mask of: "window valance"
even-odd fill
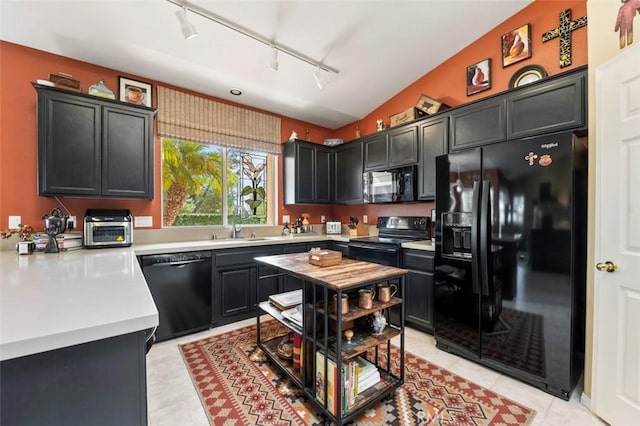
[[[218,102],[202,97],[178,91],[158,85],[158,133],[161,137],[207,143],[253,151],[257,151],[277,155],[281,154],[281,121],[278,117]]]

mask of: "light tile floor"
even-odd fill
[[[406,328],[405,340],[406,350],[453,372],[465,378],[535,410],[536,414],[531,426],[546,425],[552,426],[573,425],[587,426],[605,424],[578,401],[583,390],[578,386],[568,402],[560,399],[502,374],[486,368],[436,348],[434,337],[410,328]],[[207,418],[178,349],[178,345],[254,324],[254,318],[154,345],[147,357],[148,413],[149,426],[209,426]]]

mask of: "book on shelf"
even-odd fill
[[[326,369],[325,371],[325,355],[320,351],[316,351],[316,399],[323,405],[325,405],[325,395],[326,397],[326,405],[328,410],[331,414],[336,415],[337,409],[336,391],[337,373],[336,363],[329,357],[326,358],[327,362]]]
[[[361,357],[356,357],[354,361],[356,365],[355,370],[355,387],[356,385],[355,394],[356,396],[363,392],[370,387],[376,384],[380,381],[380,374],[378,368],[372,363]]]
[[[295,372],[300,373],[302,366],[302,337],[300,334],[293,332],[293,368]]]
[[[354,360],[343,361],[341,367],[341,382],[339,382],[338,371],[335,360],[330,356],[327,359],[327,367],[328,371],[325,375],[325,356],[323,352],[317,350],[316,355],[316,398],[321,404],[325,405],[325,392],[327,396],[328,411],[335,416],[340,409],[344,415],[348,414],[355,401],[356,395],[356,380],[357,362]],[[340,400],[338,400],[338,386],[340,386],[341,396]]]
[[[300,326],[302,326],[303,321],[302,320],[302,304],[300,304],[292,308],[281,311],[282,316],[287,319]]]
[[[286,310],[294,307],[298,305],[302,304],[302,289],[289,292],[282,293],[276,294],[269,296],[269,302],[281,310]]]
[[[72,250],[79,249],[83,248],[83,240],[81,234],[61,234],[56,236],[56,240],[58,247],[60,251],[67,251]],[[49,241],[49,236],[45,234],[37,234],[34,238],[34,242],[36,246],[36,250],[44,250]],[[79,238],[74,235],[80,235]]]
[[[362,393],[363,392],[380,382],[381,378],[379,372],[376,374],[371,375],[364,379],[360,379],[358,385],[358,394]]]

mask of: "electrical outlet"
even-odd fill
[[[366,224],[368,223],[368,215],[363,215],[363,223]]]
[[[77,225],[77,220],[76,216],[70,216],[67,221],[67,228],[70,229],[74,229]]]
[[[321,215],[321,223],[326,223],[326,219],[325,215]]]
[[[290,223],[290,216],[288,215],[283,215],[282,218],[282,222],[283,224],[288,223]]]
[[[134,226],[137,227],[151,227],[153,222],[152,220],[152,216],[135,216],[134,219]]]
[[[18,228],[21,223],[22,223],[21,216],[9,216],[8,221],[8,228],[13,229],[14,229]]]

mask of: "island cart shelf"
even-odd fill
[[[404,304],[401,298],[393,297],[387,302],[381,302],[375,299],[370,308],[359,308],[358,301],[359,289],[374,288],[378,283],[392,281],[399,285],[400,294],[404,294],[405,277],[407,270],[378,264],[348,259],[344,259],[337,265],[322,267],[309,264],[307,252],[292,254],[256,257],[257,262],[303,281],[301,302],[302,322],[298,324],[286,317],[278,307],[267,301],[259,303],[259,312],[257,316],[257,344],[271,362],[285,373],[323,413],[327,419],[341,425],[350,422],[370,406],[394,395],[395,390],[404,383]],[[292,332],[301,336],[302,366],[295,369],[291,360],[281,358],[278,354],[278,345],[283,336],[263,341],[261,334],[261,316],[265,313],[288,328]],[[379,380],[356,395],[354,388],[355,376],[351,371],[357,362],[374,365],[374,376],[379,376]],[[391,341],[399,337],[399,369],[395,371],[391,368]],[[376,312],[386,320],[386,328],[374,335],[371,325]],[[342,304],[334,302],[334,298],[341,301],[344,294],[348,299],[348,312],[342,312]],[[334,371],[334,375],[323,374],[324,381],[317,379],[317,372],[324,373]],[[380,355],[380,348],[386,351],[386,357]],[[399,311],[397,315],[389,315],[391,310]],[[333,376],[333,386],[328,385]]]

